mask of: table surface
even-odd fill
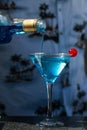
[[[38,124],[42,119],[43,121],[44,117],[30,116],[25,117],[23,116],[18,117],[20,116],[4,116],[6,117],[2,117],[0,120],[0,130],[51,130],[49,129],[54,130],[87,130],[87,117],[55,117],[56,120],[64,123],[64,126],[59,126],[51,128],[42,127],[35,125]]]

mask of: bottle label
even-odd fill
[[[23,21],[23,28],[24,32],[35,32],[36,31],[36,27],[37,19],[27,19]]]

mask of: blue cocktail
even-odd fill
[[[61,123],[53,119],[52,112],[52,91],[53,85],[57,78],[65,67],[70,61],[71,57],[75,56],[75,52],[76,53],[74,49],[74,55],[72,55],[72,49],[69,54],[65,53],[48,54],[46,53],[34,53],[30,54],[30,57],[33,62],[36,66],[38,70],[43,78],[46,84],[47,90],[48,105],[47,118],[46,116],[45,120],[41,121],[40,124],[40,125],[45,126],[51,127],[52,126],[59,125],[63,125],[63,123]]]

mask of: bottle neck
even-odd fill
[[[25,32],[38,32],[42,33],[45,32],[46,26],[45,22],[43,20],[37,19],[13,19],[14,24],[17,26],[21,25],[22,26],[22,30]]]
[[[15,26],[13,26],[15,34],[21,34],[29,32],[35,32],[36,30],[36,25],[37,19],[13,19],[13,25]]]

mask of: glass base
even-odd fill
[[[60,126],[60,127],[64,126],[64,123],[56,120],[52,118],[51,119],[47,118],[43,120],[38,124],[37,125],[45,127],[53,127]]]

